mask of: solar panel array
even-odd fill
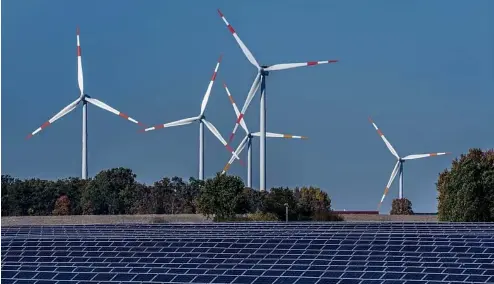
[[[438,283],[494,283],[494,224],[481,223],[282,223],[255,223],[169,224],[38,226],[2,227],[1,276],[2,283],[198,283],[286,284],[290,283],[305,284],[341,283],[358,284],[383,283],[387,284]]]

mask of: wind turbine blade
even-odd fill
[[[225,82],[224,84],[223,84],[226,91],[229,99],[234,109],[236,116],[237,120],[240,115],[240,111],[239,111],[233,98]],[[249,131],[247,127],[244,119],[243,119],[239,122],[246,133],[247,134],[249,134]]]
[[[240,160],[240,158],[238,156],[221,135],[214,125],[208,121],[203,118],[201,120],[207,127],[227,149],[230,152],[234,155],[236,159]]]
[[[442,155],[446,155],[451,153],[449,152],[438,152],[438,153],[420,154],[415,154],[409,155],[403,158],[403,160],[410,160],[422,158],[429,157],[437,156]]]
[[[243,118],[247,109],[260,86],[261,73],[258,73],[250,89],[245,102],[244,103],[242,110],[240,114],[237,119],[236,123],[232,132],[229,139],[229,143],[231,143],[234,137],[236,131],[240,122],[243,121]]]
[[[390,178],[384,191],[384,193],[378,206],[378,210],[379,209],[387,194],[398,172],[399,168],[400,161],[397,161],[397,162],[393,170]]]
[[[221,11],[218,8],[218,12],[220,16],[225,23],[227,27],[232,34],[235,39],[240,47],[247,58],[251,63],[252,64],[259,69],[261,68],[251,52],[250,51],[239,37],[235,30],[233,28],[228,22]]]
[[[44,123],[38,128],[33,132],[26,137],[27,140],[39,132],[67,114],[74,110],[78,104],[81,100],[81,96],[79,98],[65,107],[46,122]]]
[[[276,133],[266,132],[266,137],[273,138],[285,138],[302,139],[308,139],[308,137],[303,136],[299,136],[287,134],[282,134]],[[260,134],[259,131],[258,133]]]
[[[206,92],[201,105],[201,116],[203,115],[207,105],[210,95],[214,82],[216,78],[219,67],[222,59],[222,54],[219,58],[217,63],[213,74],[211,80],[209,84]]]
[[[80,31],[78,26],[76,31],[77,43],[77,51],[78,71],[78,84],[80,91],[81,97],[84,93],[83,86],[83,79],[82,60],[81,55],[80,36]]]
[[[186,125],[190,124],[199,119],[198,117],[194,117],[190,118],[187,118],[179,120],[164,124],[160,124],[143,130],[141,130],[145,132],[159,129],[171,127]]]
[[[339,61],[337,60],[328,60],[324,61],[315,61],[300,63],[288,63],[278,64],[272,65],[264,69],[267,71],[275,71],[289,69],[293,68],[309,66],[313,66],[322,64],[335,63]]]
[[[139,125],[143,127],[145,127],[145,125],[130,117],[128,115],[117,110],[103,102],[97,99],[86,96],[85,100],[90,103],[100,108],[115,114],[123,118]]]
[[[372,124],[376,130],[379,135],[382,139],[391,153],[398,159],[400,158],[398,154],[395,150],[390,143],[383,134],[382,132],[377,126],[371,118],[369,116],[369,120]]]
[[[249,135],[246,135],[235,151],[235,155],[236,153],[238,157],[247,144]],[[229,169],[232,164],[235,160],[236,159],[233,153],[229,161],[225,166],[222,172],[222,174],[225,174]]]

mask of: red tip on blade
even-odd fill
[[[225,88],[227,88],[227,86],[225,82],[223,82],[224,89]]]
[[[328,60],[328,63],[334,63],[339,62],[339,60]]]
[[[79,35],[80,35],[80,30],[78,25],[76,29],[76,34]]]
[[[219,10],[221,9],[217,9],[218,13],[219,13],[220,17],[223,17],[223,13]]]
[[[27,141],[29,139],[34,136],[31,134],[29,134],[26,138]]]
[[[234,136],[234,134],[233,132],[230,136],[229,141],[229,143],[233,140]]]
[[[446,152],[446,154],[452,154],[452,152]]]
[[[371,117],[369,115],[368,119],[372,124],[373,122],[373,121]]]
[[[139,129],[138,132],[142,133],[146,132],[144,128],[143,129]]]
[[[220,56],[218,62],[221,62],[222,60],[223,54],[220,54]]]

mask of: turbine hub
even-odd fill
[[[270,66],[263,66],[265,65],[261,66],[261,68],[260,72],[262,76],[267,76],[269,75],[269,71],[265,71],[265,67],[266,68]]]

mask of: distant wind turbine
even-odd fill
[[[385,188],[384,193],[378,206],[378,211],[388,192],[394,180],[399,171],[399,198],[402,199],[403,197],[403,165],[406,160],[410,160],[428,157],[450,154],[450,152],[444,152],[424,154],[412,154],[401,158],[393,147],[381,131],[369,116],[369,120],[372,124],[376,130],[379,135],[382,139],[393,156],[397,157],[397,161],[393,170],[390,178],[386,187]]]
[[[33,132],[26,137],[28,139],[35,135],[45,128],[72,111],[76,108],[78,104],[82,102],[83,109],[82,126],[82,179],[87,179],[88,172],[87,159],[87,103],[90,103],[98,107],[108,111],[139,125],[144,126],[143,124],[123,113],[115,109],[101,101],[91,97],[83,92],[83,75],[81,54],[80,37],[79,27],[77,29],[76,33],[77,37],[77,49],[78,71],[78,83],[80,91],[80,96],[73,102],[68,105],[49,120],[43,124]]]
[[[144,129],[143,131],[150,131],[170,127],[186,125],[190,124],[194,122],[199,122],[199,179],[202,180],[204,179],[204,123],[206,126],[227,149],[230,152],[238,159],[239,159],[232,148],[228,144],[216,128],[211,122],[207,121],[204,114],[210,95],[221,61],[222,57],[220,56],[215,68],[213,75],[207,89],[202,102],[201,107],[200,114],[195,117],[187,118],[172,122],[164,124],[156,125],[156,126]]]
[[[253,137],[259,137],[261,132],[255,132],[253,133],[249,131],[245,122],[245,119],[241,119],[240,123],[246,134],[246,135],[235,151],[235,155],[240,155],[246,145],[248,150],[247,175],[247,187],[252,188],[252,141]],[[286,134],[280,134],[276,133],[266,132],[266,137],[271,138],[285,138],[304,139],[308,138],[304,136],[297,136]],[[226,84],[224,82],[224,87],[235,112],[237,118],[239,117],[240,113],[232,96]],[[222,174],[226,173],[235,159],[235,157],[233,154],[229,161],[225,166],[222,172]]]
[[[265,103],[266,95],[266,78],[270,71],[276,71],[294,68],[298,67],[311,66],[322,64],[339,62],[336,60],[314,61],[301,63],[286,63],[267,66],[268,65],[259,65],[253,55],[239,37],[234,29],[225,18],[222,12],[218,8],[218,12],[220,16],[233,36],[250,63],[256,67],[258,71],[244,104],[233,131],[230,137],[229,143],[231,142],[234,136],[240,122],[243,118],[247,109],[257,90],[261,87],[260,108],[260,190],[264,192],[266,185],[266,145],[265,147],[266,139],[266,107]]]

